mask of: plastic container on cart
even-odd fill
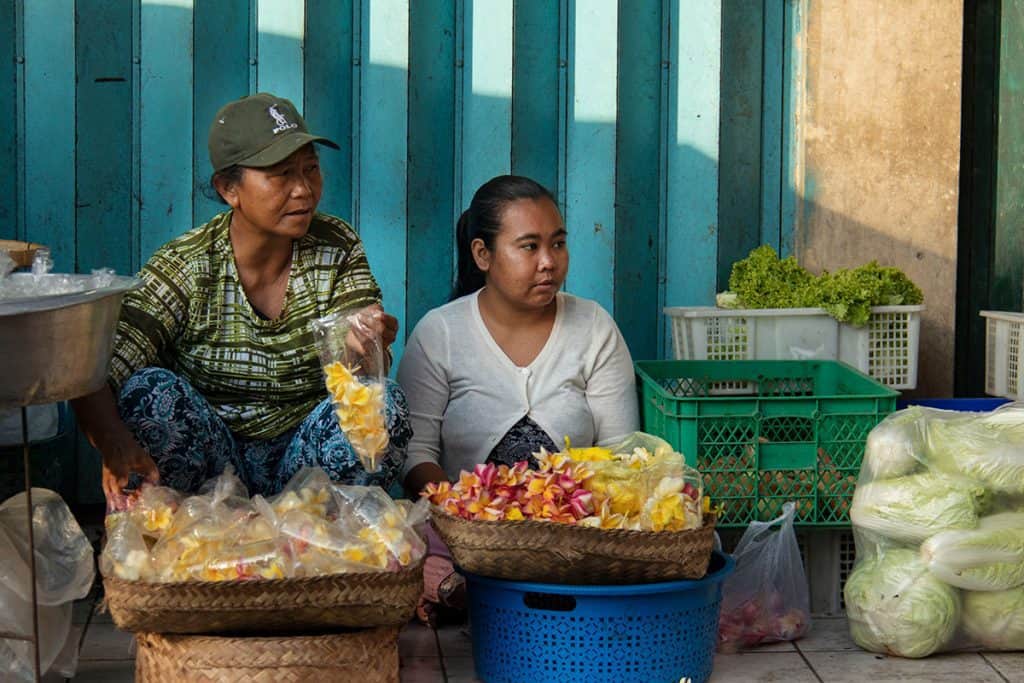
[[[735,567],[732,557],[715,551],[704,579],[617,586],[584,586],[506,581],[467,574],[469,613],[474,658],[478,677],[490,683],[561,683],[609,681],[620,683],[677,683],[681,680],[703,683],[710,677],[716,645],[722,583]]]
[[[796,502],[798,525],[847,528],[849,508],[856,485],[868,433],[895,408],[898,393],[851,367],[836,361],[693,361],[637,361],[635,365],[641,392],[641,415],[643,430],[664,438],[703,474],[705,493],[725,507],[718,526],[745,526],[752,521],[776,518],[787,500]]]
[[[1015,400],[1024,398],[1024,374],[1021,367],[1021,339],[1024,328],[1024,313],[997,311],[981,311],[980,315],[986,319],[985,372],[985,393]]]
[[[868,324],[860,327],[836,321],[822,308],[726,309],[711,307],[665,307],[665,312],[671,323],[675,359],[683,360],[840,360],[871,376],[883,384],[898,390],[913,389],[917,384],[921,305],[873,307]]]

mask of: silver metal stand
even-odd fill
[[[24,476],[27,510],[27,524],[31,591],[32,635],[28,636],[9,632],[0,631],[0,639],[18,640],[33,643],[35,681],[40,682],[42,677],[40,658],[38,607],[33,520],[34,513],[32,499],[30,460],[30,447],[29,443],[27,410],[26,406],[21,406],[22,441],[23,451]]]

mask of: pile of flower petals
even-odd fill
[[[463,471],[455,484],[444,482],[428,485],[422,495],[446,513],[469,520],[500,521],[547,521],[609,529],[662,530],[672,531],[699,527],[702,523],[700,478],[680,461],[671,468],[660,462],[654,467],[635,467],[635,454],[630,454],[615,474],[625,476],[609,486],[605,476],[595,476],[595,468],[602,468],[598,462],[576,462],[565,452],[550,453],[542,449],[535,457],[539,466],[537,470],[530,470],[524,461],[513,466],[486,464],[477,465],[472,472]],[[694,476],[685,476],[686,469]]]

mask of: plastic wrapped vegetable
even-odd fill
[[[381,337],[373,331],[373,326],[365,317],[369,312],[349,309],[313,321],[312,326],[319,349],[328,392],[333,402],[340,426],[367,472],[377,472],[389,442],[386,420],[384,351]]]
[[[844,590],[851,632],[856,642],[869,650],[919,658],[937,652],[968,648],[1010,649],[1021,646],[1020,629],[1012,610],[1022,597],[1015,592],[1024,589],[1024,404],[1011,404],[987,413],[968,413],[915,407],[892,414],[876,427],[869,436],[851,512],[857,546],[856,564]]]
[[[922,467],[923,453],[925,439],[922,430],[921,418],[922,410],[912,407],[889,416],[874,428],[867,437],[862,467],[866,477],[871,480],[888,479],[908,474]]]
[[[964,475],[980,482],[990,491],[1015,495],[1024,494],[1024,405],[1009,404],[987,414],[971,415],[949,420],[932,419],[927,421],[927,439],[932,463],[943,470]]]
[[[940,532],[926,540],[921,547],[921,557],[935,576],[949,584],[960,588],[977,591],[998,591],[1024,585],[1024,514],[1012,512],[983,517],[975,529]]]
[[[911,543],[919,543],[935,533],[949,529],[969,529],[977,526],[985,491],[982,486],[967,479],[929,472],[897,478],[860,483],[855,492],[850,513],[851,522],[857,528],[874,532],[886,538]]]
[[[904,549],[887,549],[865,561],[860,560],[845,584],[844,594],[851,636],[859,646],[870,651],[912,658],[925,657],[946,647],[957,629],[961,612],[958,591],[935,577],[915,551]]]
[[[1012,589],[999,591],[964,591],[962,595],[963,599],[963,629],[970,645],[992,650],[1024,650],[1024,586]]]

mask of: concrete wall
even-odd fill
[[[963,7],[959,0],[807,0],[800,39],[806,41],[803,57],[803,100],[797,108],[797,194],[803,197],[796,219],[796,251],[801,262],[813,271],[855,266],[872,259],[902,268],[923,289],[927,308],[922,320],[918,396],[948,396],[952,393],[960,126]]]

